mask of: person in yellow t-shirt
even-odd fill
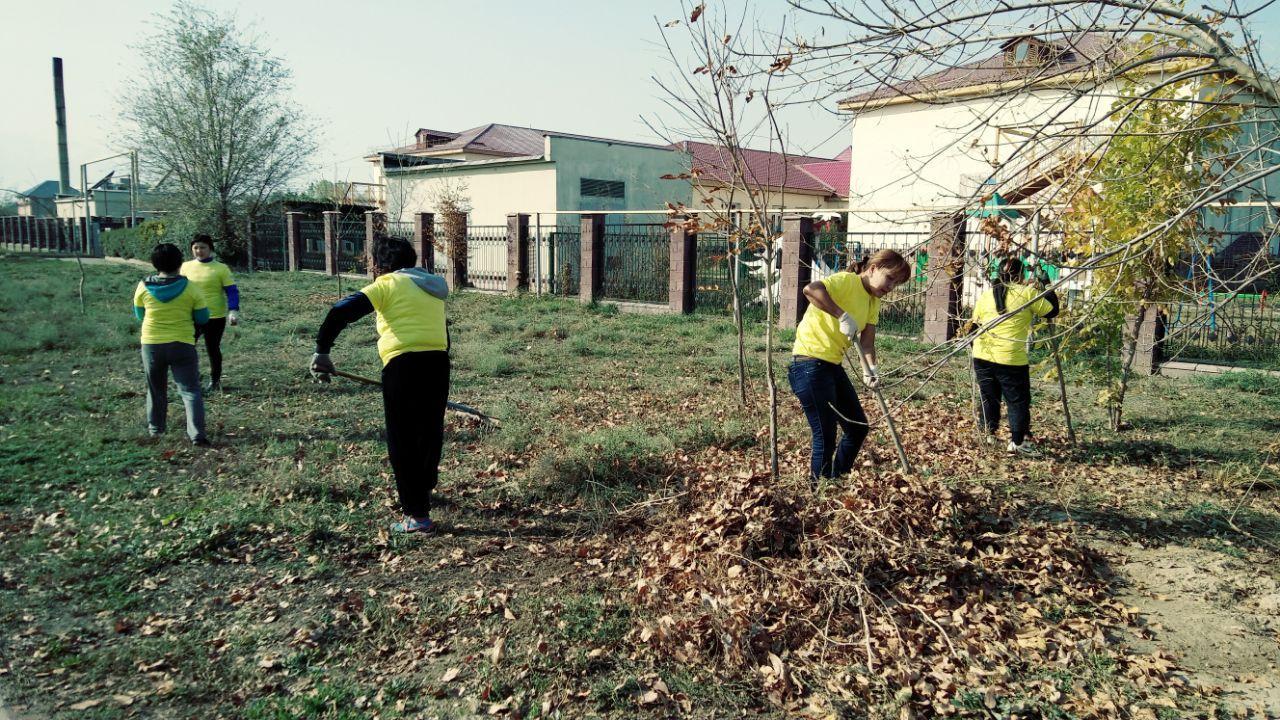
[[[213,259],[213,241],[207,234],[196,234],[191,242],[192,259],[182,264],[180,274],[196,285],[204,296],[209,306],[210,314],[209,322],[196,328],[196,339],[204,338],[210,369],[210,380],[206,392],[218,392],[221,388],[223,360],[220,344],[227,325],[236,326],[239,322],[239,292],[228,265]]]
[[[410,243],[398,238],[375,237],[371,250],[375,281],[337,303],[329,311],[319,331],[310,369],[314,377],[326,382],[335,369],[329,353],[338,335],[348,324],[375,312],[379,354],[383,364],[381,377],[387,435],[387,445],[404,519],[391,525],[393,532],[433,532],[436,526],[430,517],[432,492],[437,482],[450,375],[449,343],[445,311],[448,289],[444,278],[417,267],[417,255]]]
[[[158,274],[146,278],[137,285],[133,297],[134,316],[141,322],[141,354],[147,382],[146,406],[150,435],[156,437],[165,432],[168,401],[168,377],[171,372],[183,399],[186,417],[187,434],[192,443],[199,446],[209,446],[205,430],[205,416],[199,376],[199,363],[195,348],[195,328],[208,322],[209,311],[203,296],[192,282],[179,274],[183,256],[177,246],[162,242],[153,249],[150,259]]]
[[[867,419],[855,389],[841,364],[846,350],[852,347],[869,361],[863,373],[864,382],[871,388],[878,382],[875,351],[875,330],[878,320],[880,299],[910,278],[913,269],[900,254],[891,250],[880,250],[850,271],[836,273],[823,280],[810,283],[803,290],[809,304],[797,328],[792,361],[788,370],[789,383],[804,410],[812,431],[810,480],[816,486],[820,478],[841,476],[849,472],[868,433]],[[838,446],[836,440],[837,425],[844,431]]]
[[[983,292],[975,303],[972,320],[974,326],[981,326],[1012,313],[979,335],[973,342],[973,357],[974,371],[981,397],[982,417],[987,433],[993,438],[999,427],[1002,397],[1008,408],[1008,420],[1011,438],[1007,448],[1010,453],[1033,453],[1029,440],[1031,394],[1027,343],[1034,321],[1038,318],[1051,319],[1059,314],[1059,299],[1052,289],[1040,297],[1041,291],[1021,283],[1024,271],[1023,262],[1016,258],[1006,258],[999,262],[992,286]],[[1043,269],[1037,267],[1037,280],[1048,281]]]

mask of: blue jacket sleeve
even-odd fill
[[[229,310],[239,310],[239,295],[237,285],[233,285],[224,286],[224,289],[227,299]]]
[[[133,309],[135,317],[138,321],[144,320],[145,316],[145,308],[141,306],[134,305]]]
[[[341,331],[348,325],[374,312],[374,308],[368,297],[360,292],[356,292],[339,301],[330,309],[323,322],[317,335],[315,352],[325,354],[329,352]]]
[[[210,318],[210,311],[206,308],[200,308],[192,311],[193,320],[196,325],[206,325]]]

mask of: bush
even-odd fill
[[[104,255],[131,259],[147,260],[156,244],[165,240],[166,232],[166,223],[160,220],[149,220],[133,228],[124,228],[105,231],[100,235]]]

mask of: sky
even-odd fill
[[[405,143],[419,127],[457,131],[492,122],[651,143],[660,139],[644,120],[663,125],[672,115],[663,105],[665,94],[651,78],[671,76],[672,66],[654,21],[682,16],[679,0],[543,0],[472,0],[463,3],[434,0],[255,0],[206,0],[205,7],[232,13],[261,36],[267,49],[284,60],[294,73],[293,99],[319,127],[319,151],[305,179],[368,181],[372,170],[361,158],[372,150]],[[0,67],[5,67],[0,124],[0,188],[23,191],[43,180],[57,178],[57,148],[50,58],[63,57],[73,184],[78,185],[79,164],[121,151],[118,96],[141,67],[136,46],[151,32],[154,16],[169,9],[169,0],[118,0],[108,3],[0,1]],[[832,156],[846,148],[850,137],[832,107],[795,110],[786,118],[793,151]],[[1280,58],[1280,5],[1270,6],[1255,25],[1268,63]],[[762,0],[752,11],[769,22],[788,13],[785,0]],[[113,164],[95,164],[89,174],[101,177]],[[1264,0],[1243,0],[1247,8]]]

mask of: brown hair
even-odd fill
[[[882,267],[892,272],[898,283],[906,282],[911,277],[912,267],[904,257],[896,251],[883,248],[858,262],[851,263],[849,270],[857,274],[877,268]]]

